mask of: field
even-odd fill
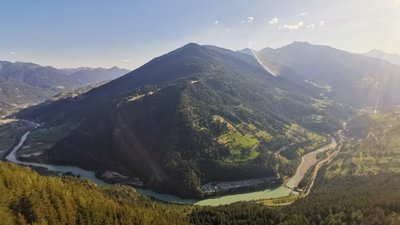
[[[0,159],[4,157],[7,152],[13,147],[16,142],[18,137],[30,128],[25,123],[17,121],[8,121],[2,120],[0,123]]]
[[[258,202],[260,203],[267,206],[277,206],[288,205],[294,202],[299,199],[300,196],[297,194],[290,194],[289,196],[285,197],[272,199],[268,199],[260,201]]]
[[[265,131],[257,131],[257,129],[254,125],[250,124],[242,124],[237,126],[227,121],[222,117],[214,115],[213,120],[226,125],[227,132],[223,134],[216,139],[219,144],[225,145],[229,148],[231,156],[224,161],[230,163],[235,163],[248,161],[256,158],[260,154],[257,150],[258,145],[260,142],[259,138],[263,139],[268,138],[268,133]]]
[[[217,142],[228,147],[230,154],[230,156],[224,161],[228,163],[240,163],[250,161],[258,157],[262,151],[266,151],[266,150],[278,152],[284,151],[289,152],[288,154],[294,157],[303,155],[317,148],[325,143],[326,141],[325,137],[306,130],[297,124],[286,125],[284,130],[274,135],[267,131],[258,128],[252,124],[243,123],[236,125],[226,120],[220,116],[214,115],[213,120],[224,125],[227,131],[216,138]],[[282,163],[287,164],[289,160],[293,159],[284,154],[276,154],[277,159]]]
[[[344,144],[341,156],[331,164],[327,172],[327,176],[330,177],[341,175],[373,175],[382,172],[391,172],[400,173],[400,118],[399,114],[393,113],[381,113],[377,114],[367,113],[363,113],[352,122],[349,123],[349,130],[348,135],[353,139]],[[356,136],[350,136],[355,133],[356,133]],[[357,132],[350,132],[353,130]]]
[[[36,152],[42,152],[50,148],[58,141],[65,137],[73,130],[80,126],[80,122],[67,122],[58,126],[48,127],[41,127],[38,129],[33,131],[29,136],[25,145],[21,150],[21,154],[31,154]]]

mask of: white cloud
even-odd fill
[[[307,16],[310,14],[307,12],[302,12],[302,13],[297,16],[298,17],[302,17]]]
[[[123,59],[122,62],[131,62],[133,60],[127,59]]]
[[[15,55],[17,53],[13,51],[8,52],[12,55]]]
[[[320,26],[324,26],[325,24],[325,23],[322,19],[319,23]]]
[[[254,21],[254,17],[250,17],[249,15],[249,18],[248,16],[246,20],[242,20],[240,23],[240,24],[249,23],[253,22]]]
[[[301,21],[296,24],[286,24],[282,26],[279,26],[279,29],[295,30],[299,29],[304,26],[304,22]]]
[[[215,26],[216,25],[220,23],[220,21],[216,20],[214,22]]]
[[[277,23],[278,23],[278,19],[279,18],[275,17],[273,18],[268,22],[273,25]]]
[[[315,29],[316,25],[313,23],[314,24],[310,24],[305,27],[312,29]]]

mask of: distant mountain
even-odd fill
[[[257,56],[261,61],[263,65],[278,75],[298,83],[306,83],[310,87],[312,86],[320,89],[320,94],[334,101],[356,108],[363,108],[367,107],[376,108],[383,108],[392,107],[400,104],[400,66],[389,63],[385,61],[343,51],[326,46],[320,46],[302,42],[295,42],[291,44],[277,49],[268,48],[257,52]]]
[[[69,73],[65,70],[52,67],[46,67],[31,63],[21,63],[19,62],[13,63],[5,61],[0,61],[0,115],[4,115],[19,108],[34,104],[44,100],[60,92],[70,91],[74,89],[99,82],[106,80],[110,80],[129,72],[126,70],[114,67],[109,69],[97,68],[96,69],[84,68],[76,69]]]
[[[363,54],[366,56],[377,58],[384,60],[385,60],[394,64],[400,65],[400,55],[398,54],[393,54],[385,53],[384,51],[375,49]]]
[[[52,133],[54,144],[40,156],[30,159],[62,164],[71,164],[101,172],[111,170],[133,177],[139,177],[147,187],[160,191],[190,197],[204,195],[200,187],[207,182],[230,181],[271,176],[280,178],[294,173],[303,154],[326,142],[325,138],[314,131],[321,130],[335,130],[341,124],[340,107],[334,103],[328,103],[318,96],[317,88],[306,90],[283,77],[276,77],[267,72],[252,56],[212,46],[202,46],[195,44],[189,44],[155,59],[126,75],[80,95],[63,98],[38,105],[22,111],[17,117],[40,121],[43,125],[31,139],[47,136],[48,132]]]
[[[236,52],[250,55],[254,54],[252,53],[256,51],[250,48],[244,48],[246,49],[239,50]]]
[[[108,69],[102,68],[81,68],[77,71],[75,71],[72,73],[68,75],[77,82],[81,83],[83,85],[81,86],[97,83],[104,81],[109,81],[117,78],[131,71],[124,69],[122,69],[117,67],[113,67]]]

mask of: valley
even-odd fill
[[[327,115],[302,122],[310,114],[317,114],[320,109],[314,105],[315,98],[311,99],[298,92],[292,92],[289,87],[282,86],[277,79],[262,68],[255,59],[249,56],[213,46],[203,46],[191,43],[151,61],[143,66],[120,78],[77,96],[72,95],[23,110],[16,114],[17,117],[43,123],[42,127],[33,132],[22,152],[30,154],[41,145],[40,155],[29,157],[30,161],[77,166],[101,174],[107,171],[114,171],[124,176],[141,179],[145,187],[161,193],[170,194],[185,198],[202,198],[210,194],[202,190],[202,186],[208,183],[229,182],[257,179],[274,178],[281,184],[284,178],[295,173],[303,155],[330,142],[328,138],[317,129],[305,128],[313,123],[326,128],[330,126],[324,122],[331,119],[330,124],[340,123],[340,117],[334,119]],[[332,103],[324,108],[339,112],[343,116],[339,105]],[[267,181],[260,186],[268,186]]]
[[[52,0],[30,1],[0,0],[0,225],[400,225],[400,29],[400,0],[304,1],[243,0],[161,1],[82,1]]]
[[[55,95],[63,95],[59,93],[71,92],[76,89],[97,84],[106,81],[112,80],[130,71],[115,67],[107,69],[105,68],[89,68],[59,69],[48,66],[42,66],[37,64],[31,63],[0,61],[0,117],[3,118],[22,109],[39,103],[49,99]]]
[[[356,222],[356,224],[378,224],[391,225],[396,224],[400,221],[399,194],[400,181],[396,172],[379,171],[376,175],[372,174],[368,176],[355,174],[339,175],[336,164],[353,156],[357,156],[362,149],[355,149],[350,147],[331,158],[331,164],[322,167],[315,180],[315,187],[311,190],[311,194],[304,198],[290,196],[286,199],[292,204],[287,205],[284,199],[266,200],[262,203],[269,206],[272,201],[274,207],[268,207],[252,202],[239,202],[227,205],[211,206],[190,206],[159,203],[151,200],[135,192],[133,188],[118,185],[96,186],[93,182],[69,176],[56,177],[40,176],[29,169],[8,163],[0,162],[0,186],[2,203],[11,207],[0,207],[0,217],[4,222],[13,223],[15,217],[20,221],[36,221],[43,219],[57,223],[84,221],[79,223],[95,223],[100,220],[99,224],[114,224],[115,220],[111,221],[105,218],[114,218],[122,223],[130,224],[131,220],[143,224],[183,224],[208,225],[247,224],[251,225],[272,224],[310,224],[319,222],[325,224],[336,222],[345,223]],[[398,136],[397,122],[388,131],[386,126],[377,126],[375,122],[372,126],[377,133],[384,133]],[[364,118],[360,124],[356,119],[348,123],[349,132],[355,126],[367,124]],[[364,135],[358,137],[369,139],[368,135],[370,126],[366,126]],[[378,117],[380,122],[393,120],[383,115]],[[56,211],[60,207],[68,207],[68,210]],[[345,145],[352,142],[351,138],[345,140]],[[237,215],[241,215],[240,221],[235,219]],[[339,171],[346,171],[346,167],[342,167]],[[76,196],[85,196],[78,200]],[[152,216],[157,214],[157,220]],[[41,197],[42,192],[47,193]],[[391,148],[382,148],[388,150]]]
[[[228,195],[223,195],[222,197],[205,199],[200,200],[179,198],[171,195],[161,194],[148,190],[142,190],[135,185],[137,191],[148,196],[164,202],[184,204],[205,205],[223,205],[243,201],[257,201],[267,199],[283,198],[293,194],[295,195],[302,194],[294,191],[309,169],[320,161],[315,157],[319,153],[334,150],[337,145],[335,139],[331,138],[331,142],[327,145],[323,146],[308,153],[302,157],[302,161],[296,171],[295,175],[287,180],[284,185],[278,188],[240,194]],[[62,165],[56,165],[34,162],[21,161],[19,158],[27,158],[22,156],[18,151],[23,147],[31,133],[35,131],[40,125],[36,123],[28,121],[20,121],[21,123],[25,123],[30,129],[22,135],[19,141],[5,157],[6,160],[17,164],[28,166],[35,168],[43,168],[50,172],[59,176],[65,174],[76,176],[83,179],[87,179],[92,181],[99,185],[108,185],[108,184],[96,176],[94,172],[82,169],[78,167]],[[226,186],[218,193],[223,194],[231,189],[235,189],[240,188],[240,185],[251,189],[261,183],[270,183],[273,181],[269,179],[260,179],[258,180],[253,180],[232,182],[232,183],[227,182],[207,184],[203,186],[214,190],[219,186]]]

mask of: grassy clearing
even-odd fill
[[[225,125],[228,131],[220,136],[215,140],[220,144],[228,146],[231,154],[231,156],[226,159],[225,162],[232,163],[237,163],[244,162],[255,159],[259,154],[257,147],[260,142],[260,138],[255,134],[264,135],[266,139],[269,137],[266,131],[263,132],[258,130],[253,124],[245,124],[235,125],[226,120],[222,117],[217,115],[213,115],[213,120]]]
[[[308,131],[297,124],[286,125],[285,129],[282,134],[279,134],[274,136],[266,130],[262,130],[258,128],[253,124],[243,123],[237,125],[233,124],[222,117],[217,115],[214,115],[212,120],[225,125],[227,131],[216,138],[217,142],[228,147],[231,155],[225,159],[225,162],[230,163],[240,163],[252,160],[258,157],[260,153],[260,146],[265,149],[280,142],[281,145],[278,149],[285,146],[293,146],[300,154],[304,154],[317,148],[325,143],[326,139],[325,137],[312,132]],[[288,160],[283,157],[278,158],[283,164],[287,164]]]
[[[326,139],[324,136],[308,131],[297,124],[293,124],[286,126],[285,136],[291,143],[295,143],[297,145],[301,145],[303,146],[298,148],[298,152],[303,155],[317,148],[325,143],[326,143]]]
[[[299,195],[295,194],[290,194],[289,196],[280,198],[270,199],[263,200],[258,202],[259,203],[260,203],[267,206],[272,206],[287,205],[292,203],[299,199]]]
[[[312,106],[317,109],[323,109],[327,108],[327,107],[332,105],[332,103],[328,101],[320,99],[312,99]]]
[[[393,113],[379,113],[377,114],[371,113],[359,115],[364,118],[364,120],[355,120],[354,124],[359,121],[368,125],[365,129],[364,135],[360,137],[355,138],[355,140],[345,144],[339,157],[332,163],[328,169],[326,176],[329,177],[351,175],[370,175],[385,172],[393,172],[400,173],[400,115]],[[367,118],[369,122],[365,122],[365,118]],[[354,126],[360,127],[357,123]]]
[[[24,148],[20,149],[22,153],[30,153],[42,150],[46,150],[50,148],[58,141],[64,138],[69,135],[72,131],[76,129],[80,126],[80,122],[72,122],[70,121],[65,123],[58,126],[49,127],[45,127],[34,130],[28,138]]]
[[[267,132],[265,131],[259,131],[255,133],[255,136],[267,142],[272,140],[273,138],[274,137]]]
[[[243,162],[254,159],[260,154],[255,148],[259,141],[255,136],[249,133],[245,134],[241,134],[240,132],[231,130],[226,133],[220,136],[217,141],[222,144],[228,145],[230,150],[231,156],[225,161],[232,163]]]

